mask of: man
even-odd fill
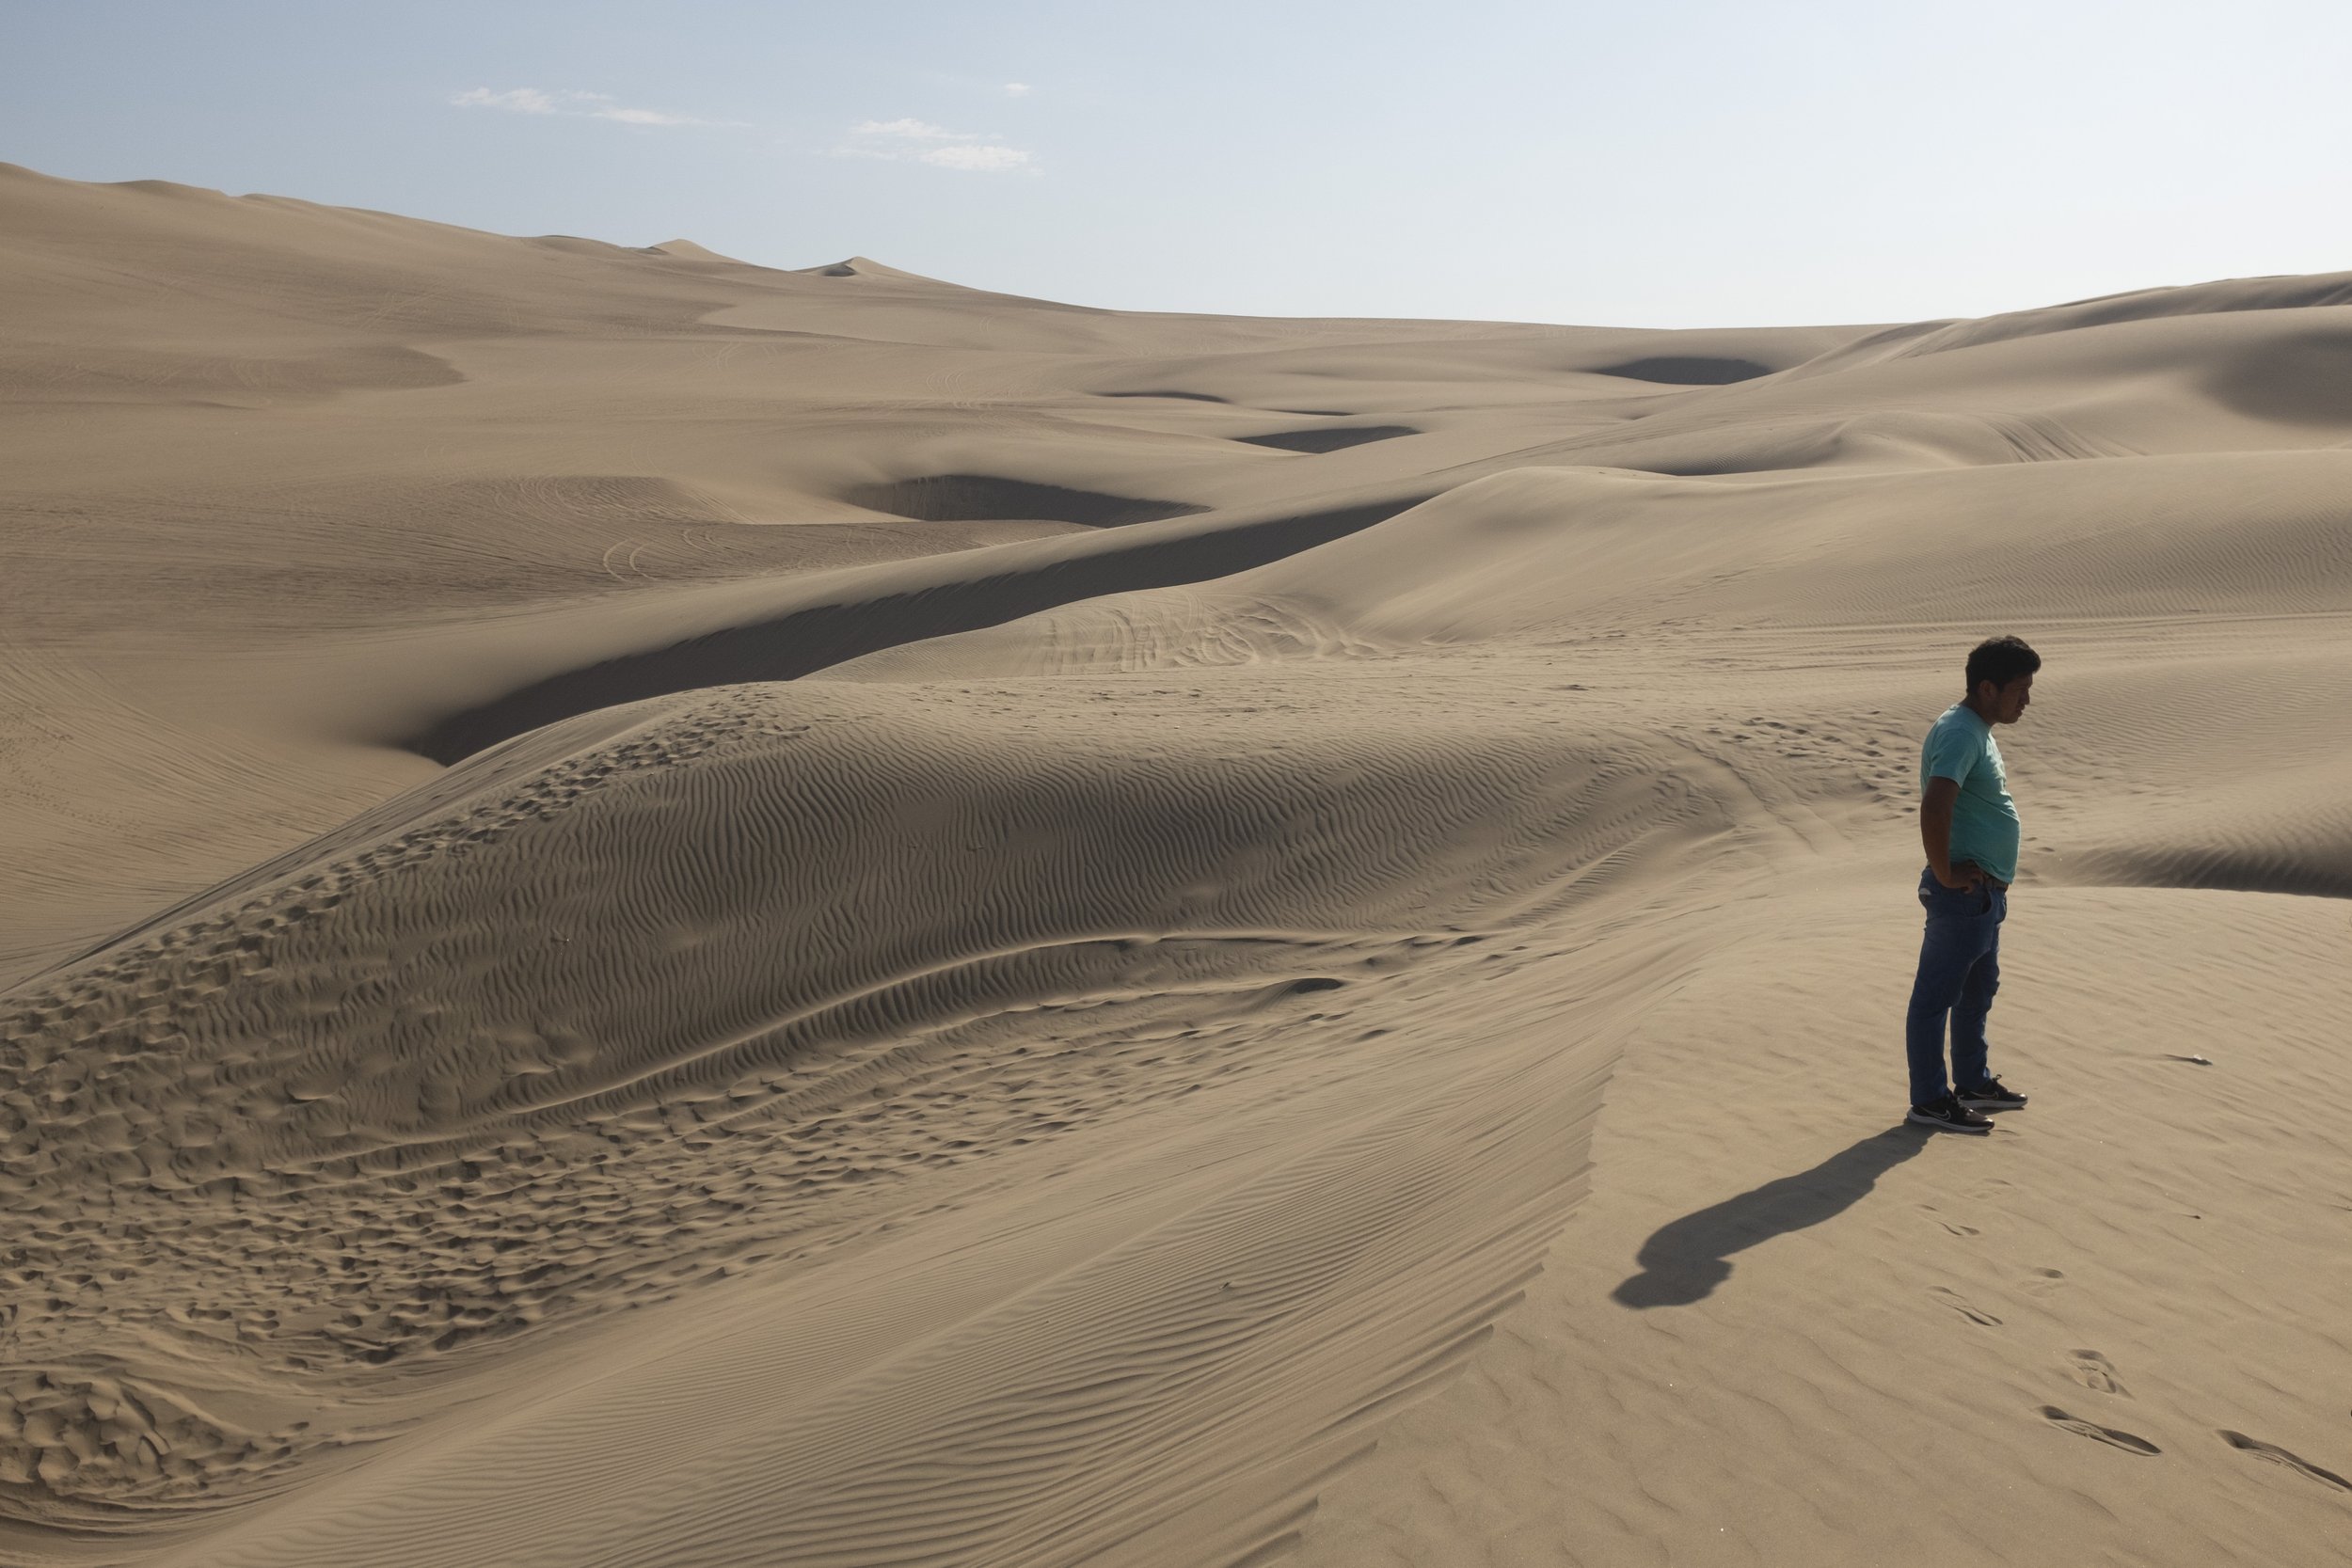
[[[2010,1090],[1989,1070],[1985,1023],[1999,980],[1996,946],[2019,850],[2020,827],[1993,726],[2017,723],[2028,705],[2039,656],[2020,639],[2006,635],[1986,641],[1971,651],[1964,670],[1970,694],[1934,721],[1922,747],[1920,828],[1928,863],[1917,890],[1927,922],[1906,1025],[1911,1108],[1905,1120],[1943,1131],[1986,1133],[1994,1125],[1980,1111],[2023,1107],[2027,1097]],[[1949,1015],[1951,1079],[1946,1077],[1944,1039]]]

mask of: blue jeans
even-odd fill
[[[1924,866],[1917,894],[1927,918],[1916,975],[1908,1009],[1906,1036],[1912,1104],[1928,1104],[1954,1090],[1979,1088],[1988,1078],[1986,1022],[2000,979],[1997,957],[1999,928],[2006,916],[2006,890],[1986,879],[1976,891],[1947,888]],[[1944,1040],[1947,1014],[1950,1022],[1951,1080],[1946,1080]]]

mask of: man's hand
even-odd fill
[[[1935,874],[1946,888],[1974,892],[1978,890],[1985,874],[1971,862],[1962,861],[1951,864],[1948,875],[1940,872]]]

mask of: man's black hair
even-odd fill
[[[2038,654],[2021,639],[2011,634],[1986,640],[1972,650],[1966,662],[1965,673],[1969,695],[1973,697],[1980,681],[1991,680],[2000,689],[2024,676],[2038,672],[2042,662]]]

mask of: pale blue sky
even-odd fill
[[[2336,0],[1929,4],[1460,0],[934,0],[761,4],[747,0],[0,0],[0,158],[77,180],[153,178],[373,208],[512,233],[564,232],[637,245],[682,235],[747,261],[798,268],[857,254],[978,287],[1123,309],[1523,320],[1658,326],[1869,322],[1974,314],[2205,277],[2352,269],[2352,8]]]

